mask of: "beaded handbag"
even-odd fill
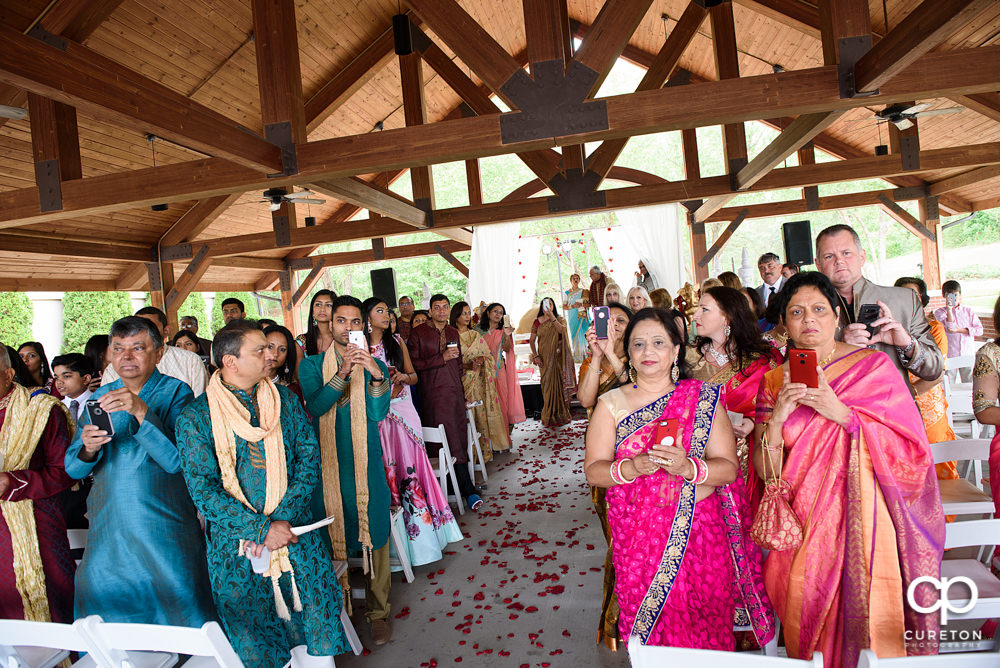
[[[801,523],[790,504],[791,488],[788,482],[781,478],[784,449],[782,448],[782,459],[772,477],[767,478],[767,468],[770,457],[764,455],[765,482],[763,497],[753,522],[750,532],[751,539],[760,547],[773,551],[783,551],[796,549],[803,543],[803,531]]]

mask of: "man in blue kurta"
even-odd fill
[[[285,665],[291,649],[305,644],[308,655],[328,657],[350,650],[339,617],[343,603],[330,556],[317,530],[295,537],[290,528],[312,522],[310,500],[320,474],[320,455],[314,430],[297,397],[285,387],[277,386],[266,377],[270,353],[264,334],[255,322],[237,319],[218,332],[213,342],[213,358],[218,371],[211,377],[206,393],[192,402],[178,419],[177,430],[185,478],[195,503],[205,518],[212,591],[222,623],[235,649],[248,668],[269,668]],[[270,554],[266,573],[255,573],[247,554],[261,555],[265,546]]]
[[[384,363],[371,356],[366,345],[360,347],[350,342],[351,332],[361,331],[361,301],[344,294],[334,299],[331,325],[333,344],[323,353],[306,358],[299,365],[299,379],[308,412],[314,419],[321,447],[322,478],[313,495],[313,514],[316,519],[332,514],[345,517],[343,526],[331,525],[329,534],[334,560],[344,560],[348,552],[362,554],[366,575],[366,619],[370,623],[373,642],[378,646],[390,640],[389,609],[390,569],[388,540],[390,528],[390,494],[384,469],[378,423],[387,417],[390,401],[388,370]]]
[[[106,621],[198,626],[217,617],[209,592],[204,541],[195,509],[180,472],[181,464],[174,438],[174,422],[193,396],[189,387],[179,380],[160,374],[155,368],[163,353],[163,341],[157,328],[145,318],[131,316],[116,321],[111,329],[108,352],[119,379],[96,390],[92,397],[109,416],[115,431],[111,435],[92,424],[86,411],[81,415],[80,428],[65,456],[65,471],[78,480],[92,473],[95,479],[88,500],[89,527],[88,544],[76,576],[75,617],[98,614]]]

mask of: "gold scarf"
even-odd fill
[[[337,405],[341,405],[347,400],[350,404],[350,427],[354,464],[359,534],[358,538],[362,548],[362,558],[364,572],[374,575],[371,563],[373,546],[370,535],[368,511],[369,493],[367,476],[368,460],[367,438],[368,433],[365,380],[364,369],[356,367],[350,378],[350,383]],[[337,452],[336,431],[336,405],[319,418],[319,434],[324,502],[327,515],[344,518]],[[335,561],[347,560],[345,527],[343,522],[335,522],[328,527]],[[339,368],[340,360],[332,345],[324,355],[322,370],[324,383],[331,384]],[[341,579],[346,601],[350,601],[350,590],[346,572]]]
[[[0,509],[11,533],[13,556],[13,566],[17,590],[21,596],[25,620],[50,622],[50,612],[45,585],[45,579],[39,547],[32,500],[25,499],[20,501],[0,501]],[[3,424],[0,428],[0,454],[3,472],[22,470],[27,468],[48,422],[52,407],[62,403],[48,394],[40,394],[32,398],[26,388],[14,383],[11,390]]]
[[[223,385],[220,372],[216,370],[206,387],[214,444],[224,488],[230,495],[253,511],[258,512],[248,501],[240,485],[236,472],[236,435],[253,444],[263,441],[266,479],[264,513],[268,517],[279,505],[287,489],[287,469],[281,425],[281,398],[275,385],[268,378],[259,382],[256,389],[260,427],[250,425],[250,414],[235,395]],[[270,552],[269,569],[261,577],[271,577],[277,614],[284,620],[290,620],[290,614],[279,586],[279,581],[283,573],[290,572],[294,611],[302,611],[302,606],[289,557],[288,546]],[[248,554],[246,540],[239,540],[238,555]]]

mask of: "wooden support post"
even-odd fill
[[[203,244],[196,248],[194,256],[188,264],[185,270],[175,282],[172,288],[165,293],[163,310],[167,313],[168,325],[172,334],[178,332],[179,310],[185,300],[195,288],[214,261],[208,256],[209,248]]]
[[[470,276],[468,267],[440,244],[436,244],[433,250],[467,278]]]
[[[466,174],[469,206],[482,205],[483,201],[481,175],[479,161],[478,159],[466,160]]]
[[[706,223],[696,223],[692,213],[688,212],[687,217],[689,228],[690,240],[691,262],[692,270],[694,274],[694,283],[699,286],[702,281],[708,278],[708,271],[707,264],[703,265],[700,261],[707,253]]]
[[[706,223],[695,223],[693,211],[701,203],[700,199],[685,203],[686,218],[688,225],[691,262],[694,283],[699,284],[708,277],[707,267],[700,265],[699,261],[707,252]],[[696,130],[691,128],[681,130],[682,142],[682,151],[684,162],[685,179],[697,179],[701,177]]]
[[[174,289],[174,279],[173,264],[165,262],[154,262],[146,264],[151,305],[167,313],[166,296]],[[177,323],[170,324],[168,316],[168,327],[171,333],[175,331]]]
[[[426,123],[426,107],[424,97],[422,64],[420,54],[415,52],[408,55],[399,56],[399,61],[405,121],[407,127],[423,125]],[[429,213],[433,210],[435,205],[432,172],[429,165],[414,166],[410,170],[413,200],[417,208]],[[432,225],[433,221],[429,218],[428,222]]]
[[[82,172],[76,112],[75,108],[29,92],[31,139],[36,181],[41,211],[53,211],[62,209],[62,193],[61,182],[82,177]]]
[[[698,262],[698,265],[704,267],[706,272],[708,265],[723,247],[746,218],[748,212],[744,209],[726,228],[709,249],[704,254]]]
[[[868,0],[819,0],[819,17],[824,63],[828,65],[843,64],[851,70],[859,58],[871,48],[871,25]]]
[[[719,80],[734,79],[740,78],[739,57],[737,46],[732,3],[727,1],[713,6],[710,10],[710,18],[716,67]],[[733,175],[746,165],[748,156],[744,123],[732,123],[723,125],[723,143],[726,160],[726,172]]]
[[[919,154],[920,148],[918,120],[911,120],[912,126],[903,130],[898,129],[894,123],[888,123],[890,147],[891,154],[901,156],[903,169],[907,171],[920,171],[920,159]],[[914,106],[914,101],[900,103],[905,106]]]
[[[934,240],[921,236],[921,245],[923,268],[923,277],[929,291],[934,290],[940,290],[942,285],[942,269],[941,255],[943,248],[943,238],[937,197],[928,197],[918,201],[918,211],[920,220],[926,228],[934,233]]]
[[[292,280],[292,273],[290,270],[278,271],[281,305],[282,321],[284,326],[296,336],[297,323],[295,317]]]

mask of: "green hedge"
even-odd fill
[[[213,311],[211,315],[211,334],[200,327],[199,335],[205,338],[209,338],[223,326],[222,312],[221,311],[223,301],[228,298],[234,297],[242,301],[244,305],[247,318],[259,318],[260,316],[257,306],[256,298],[248,292],[217,292],[215,295]]]
[[[87,340],[95,334],[107,334],[112,324],[118,319],[132,314],[133,310],[128,292],[66,292],[63,298],[64,328],[63,353],[76,352],[82,353]],[[49,352],[50,357],[56,356],[54,352]]]
[[[33,309],[31,302],[24,292],[6,292],[0,294],[0,342],[16,349],[21,343],[34,339],[32,331]]]

